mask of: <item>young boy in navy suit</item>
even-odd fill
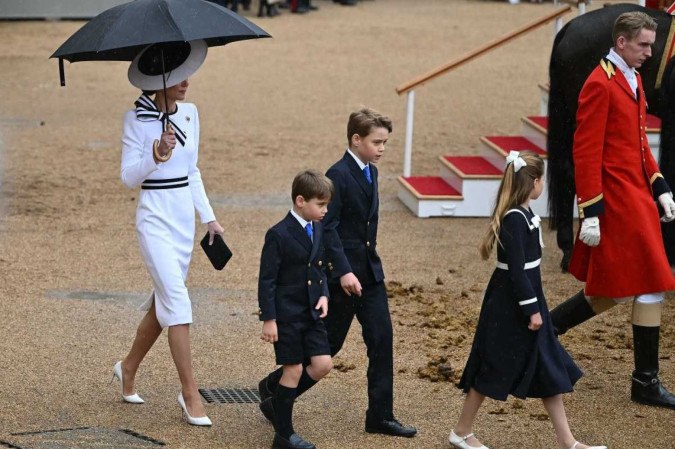
[[[261,339],[274,344],[276,363],[282,366],[282,374],[274,395],[263,400],[260,406],[265,416],[274,423],[275,431],[273,448],[314,449],[314,445],[303,439],[294,432],[292,421],[292,412],[295,398],[312,386],[332,369],[332,364],[326,328],[322,320],[328,314],[328,286],[325,272],[323,230],[320,220],[324,218],[333,193],[333,184],[327,177],[316,171],[306,169],[296,176],[292,185],[293,207],[284,219],[268,230],[261,255],[258,293],[259,317],[263,324]],[[310,362],[303,368],[303,362]]]
[[[378,171],[374,165],[382,156],[392,128],[391,120],[368,108],[351,113],[347,126],[348,148],[343,157],[325,173],[332,181],[335,189],[329,210],[323,220],[330,281],[331,312],[326,319],[331,356],[341,349],[354,317],[360,322],[369,360],[367,373],[369,402],[366,414],[365,428],[366,432],[405,437],[413,437],[417,431],[414,427],[403,425],[395,419],[393,412],[393,333],[381,260],[376,250],[379,209],[378,184]],[[276,387],[280,374],[278,370],[261,381],[259,385],[260,396],[269,397]]]

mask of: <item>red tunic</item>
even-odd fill
[[[641,80],[638,75],[638,100],[634,95],[624,75],[607,60],[603,60],[586,81],[580,93],[573,151],[577,197],[580,218],[599,216],[601,235],[599,246],[591,247],[585,244],[577,237],[573,251],[569,271],[578,279],[586,282],[585,293],[590,296],[600,296],[616,298],[666,291],[675,289],[675,280],[668,262],[662,242],[659,217],[654,197],[669,191],[649,148],[646,133],[646,102]]]

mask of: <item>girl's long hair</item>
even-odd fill
[[[514,163],[509,163],[506,168],[499,188],[493,211],[491,216],[490,225],[482,241],[479,249],[482,259],[487,260],[490,256],[495,243],[500,244],[499,235],[504,214],[509,210],[527,201],[534,187],[534,180],[542,177],[544,173],[544,163],[540,156],[533,152],[529,151],[521,151],[519,155],[527,165],[514,172]]]

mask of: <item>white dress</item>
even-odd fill
[[[188,103],[181,103],[169,118],[184,134],[185,145],[177,144],[169,161],[159,164],[154,161],[152,151],[153,141],[161,137],[162,123],[158,120],[140,121],[135,109],[125,113],[122,143],[121,178],[125,185],[130,188],[141,186],[136,218],[136,227],[141,253],[152,280],[154,288],[149,298],[141,308],[148,311],[154,299],[158,322],[163,327],[192,323],[191,303],[185,283],[194,243],[195,225],[195,208],[199,213],[202,223],[207,223],[216,219],[206,195],[197,164],[199,140],[199,122],[196,106]]]

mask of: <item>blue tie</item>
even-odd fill
[[[365,176],[368,183],[371,184],[372,184],[371,172],[370,171],[369,165],[367,165],[363,168],[363,172]]]
[[[306,232],[311,241],[313,241],[313,230],[312,225],[311,223],[307,223],[305,227]]]

